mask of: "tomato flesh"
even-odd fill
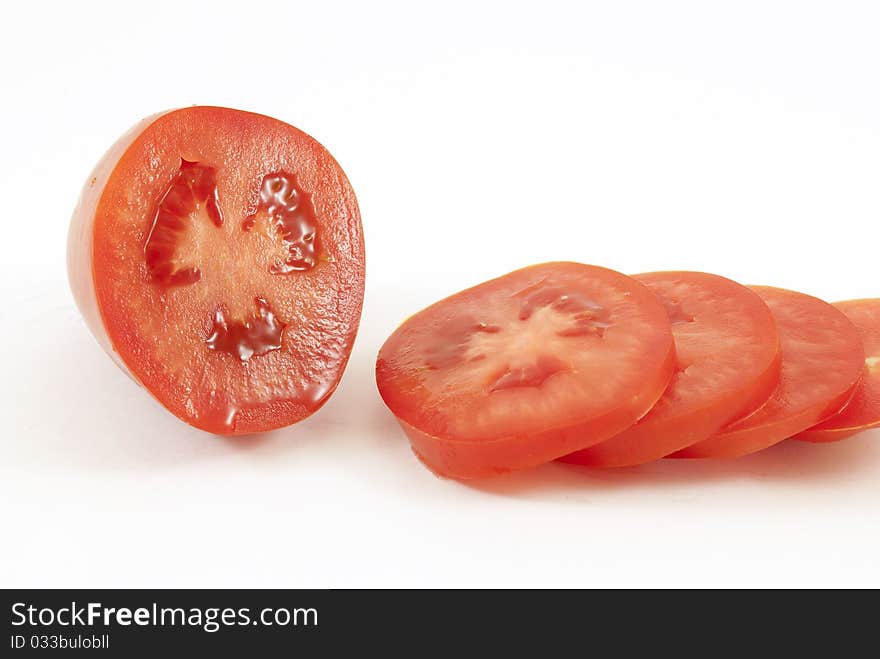
[[[318,409],[337,386],[357,331],[363,294],[364,254],[359,212],[351,187],[335,160],[317,142],[294,127],[268,117],[222,108],[193,107],[162,114],[145,121],[107,154],[84,192],[72,223],[69,252],[72,289],[94,333],[119,364],[176,416],[201,429],[223,434],[258,432],[294,423]]]
[[[749,416],[725,428],[709,438],[675,453],[671,457],[693,458],[702,457],[736,457],[766,448],[810,427],[836,413],[848,402],[860,380],[865,361],[864,348],[857,329],[843,313],[826,302],[801,293],[770,287],[752,287],[769,306],[777,323],[782,349],[782,364],[779,384],[766,404]]]
[[[778,383],[781,358],[779,339],[772,313],[760,296],[746,287],[720,276],[696,272],[660,272],[634,276],[662,300],[669,316],[676,345],[677,370],[667,390],[654,408],[636,424],[618,435],[589,448],[564,457],[563,461],[576,464],[610,467],[630,466],[652,461],[707,438],[729,423],[753,411],[766,401]]]
[[[392,334],[380,350],[376,368],[379,392],[411,440],[415,452],[426,465],[440,475],[457,478],[477,477],[540,464],[606,439],[632,424],[652,407],[668,383],[674,369],[674,347],[668,318],[661,302],[643,284],[612,270],[574,263],[549,263],[522,269],[449,297],[414,315]]]
[[[797,439],[813,442],[831,442],[840,440],[864,430],[880,426],[880,299],[865,299],[835,303],[834,306],[844,313],[854,324],[860,333],[865,349],[866,357],[862,379],[851,400],[841,412],[818,425],[798,435]]]

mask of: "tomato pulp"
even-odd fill
[[[643,284],[612,270],[574,263],[548,263],[525,268],[453,295],[412,316],[391,335],[379,352],[376,376],[380,394],[407,434],[418,457],[437,474],[458,479],[478,477],[541,464],[609,438],[635,422],[657,402],[672,376],[675,362],[671,329],[666,311],[659,299]]]
[[[309,416],[324,403],[337,386],[357,332],[364,289],[364,249],[359,210],[351,186],[334,158],[310,136],[278,120],[250,113],[216,107],[190,107],[148,117],[110,148],[87,182],[71,223],[68,258],[72,292],[92,332],[117,363],[176,416],[199,429],[222,434],[252,433],[288,425]]]
[[[675,341],[677,360],[677,371],[665,393],[651,411],[636,424],[622,433],[589,448],[564,457],[565,462],[595,466],[615,467],[636,465],[655,460],[707,438],[726,425],[753,411],[766,401],[778,383],[781,358],[779,338],[771,311],[758,294],[746,287],[720,276],[696,272],[659,272],[634,276],[661,299],[667,309]]]
[[[864,299],[834,303],[854,324],[860,333],[865,349],[866,358],[862,379],[851,400],[841,412],[818,425],[798,435],[797,439],[813,442],[831,442],[840,440],[867,429],[880,426],[880,299]]]
[[[782,350],[782,364],[779,384],[768,402],[751,415],[729,426],[707,439],[675,453],[671,457],[737,457],[768,447],[810,427],[836,413],[849,401],[860,379],[865,362],[864,348],[857,329],[843,313],[829,304],[811,296],[772,287],[753,287],[772,310],[779,331]]]

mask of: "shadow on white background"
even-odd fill
[[[483,481],[465,484],[481,492],[505,496],[522,497],[563,493],[570,490],[587,489],[613,490],[623,488],[639,491],[665,488],[691,483],[754,480],[814,486],[825,484],[832,485],[840,479],[855,480],[875,471],[874,463],[880,431],[870,431],[838,443],[818,445],[795,441],[787,441],[755,454],[735,459],[713,460],[664,460],[641,466],[615,469],[596,469],[560,464],[546,465],[537,469],[512,473]]]

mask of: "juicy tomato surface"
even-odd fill
[[[655,407],[635,425],[610,439],[561,459],[566,462],[586,465],[612,467],[636,465],[655,460],[709,437],[723,427],[753,411],[765,402],[778,384],[781,359],[780,342],[771,310],[756,292],[731,280],[715,275],[696,272],[660,272],[636,275],[636,279],[650,288],[665,305],[672,327],[676,350],[677,370],[669,386]]]
[[[770,287],[753,287],[769,306],[777,323],[782,349],[782,364],[779,384],[767,403],[747,417],[723,429],[708,439],[675,453],[671,457],[736,457],[766,448],[810,427],[838,412],[851,398],[860,380],[865,358],[863,345],[857,329],[843,313],[828,303],[801,293]]]
[[[364,249],[360,217],[354,193],[339,165],[318,142],[294,127],[265,116],[223,108],[191,107],[155,115],[139,123],[108,151],[87,182],[72,221],[68,249],[71,288],[89,327],[118,364],[174,414],[197,428],[220,434],[252,433],[288,425],[310,415],[328,399],[341,377],[358,327],[364,288]]]
[[[453,295],[416,314],[399,327],[381,348],[377,363],[377,381],[380,394],[411,440],[414,452],[436,474],[460,479],[478,477],[541,464],[603,440],[633,424],[657,402],[674,372],[675,358],[670,324],[663,304],[646,286],[618,272],[594,266],[561,262],[530,266]]]
[[[880,299],[864,299],[835,303],[834,306],[841,310],[854,324],[860,333],[865,349],[866,358],[862,379],[851,400],[841,412],[818,425],[798,435],[797,439],[813,442],[829,442],[841,440],[863,430],[880,426]]]

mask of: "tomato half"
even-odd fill
[[[801,293],[770,287],[753,287],[772,310],[779,331],[782,351],[782,364],[779,384],[767,403],[751,415],[729,426],[708,439],[675,453],[671,457],[734,457],[754,452],[775,444],[835,414],[848,402],[860,380],[865,358],[863,345],[857,329],[843,313],[824,301]]]
[[[796,436],[797,439],[813,442],[831,442],[843,439],[863,430],[880,426],[880,299],[864,299],[835,303],[834,306],[841,310],[854,324],[860,333],[865,349],[866,358],[862,379],[851,400],[841,412],[818,425]]]
[[[613,270],[574,263],[548,263],[522,269],[451,296],[416,314],[396,330],[379,351],[376,376],[380,394],[411,440],[414,452],[436,474],[457,478],[478,477],[544,463],[613,436],[645,414],[662,394],[674,371],[674,347],[669,320],[661,301],[642,284]]]
[[[319,143],[294,127],[265,116],[223,108],[191,107],[152,116],[137,125],[108,151],[87,182],[71,223],[68,256],[71,285],[78,305],[96,338],[117,363],[176,416],[196,427],[221,434],[258,432],[290,424],[311,414],[326,401],[338,384],[358,328],[364,285],[364,247],[359,213],[354,193],[339,165]]]
[[[613,438],[562,458],[566,462],[585,465],[610,467],[636,465],[655,460],[709,437],[729,423],[753,411],[765,402],[778,384],[781,358],[779,338],[771,311],[758,294],[746,287],[720,276],[696,272],[660,272],[634,276],[661,299],[669,314],[676,347],[677,371],[665,393],[652,410],[636,424]]]

